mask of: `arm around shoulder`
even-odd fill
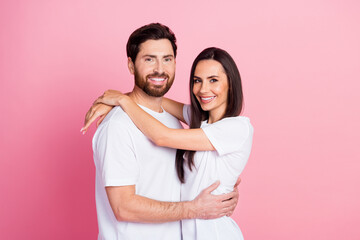
[[[187,124],[184,118],[183,113],[184,104],[171,99],[166,98],[164,97],[162,101],[162,105],[165,110],[165,111],[169,113],[175,117],[179,120],[186,124]]]

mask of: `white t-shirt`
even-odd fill
[[[244,168],[250,154],[252,144],[253,128],[250,122],[249,118],[239,116],[225,118],[209,125],[206,121],[202,122],[201,127],[216,150],[217,151],[197,151],[194,157],[195,169],[194,166],[191,172],[185,163],[184,167],[186,183],[181,185],[181,201],[187,201],[192,200],[204,189],[208,187],[216,181],[220,179],[220,186],[215,190],[212,193],[217,195],[227,193],[232,191],[237,179]],[[223,217],[218,219],[208,220],[193,219],[189,220],[182,220],[182,232],[184,240],[190,240],[194,239],[199,240],[203,239],[209,240],[220,239],[235,240],[243,239],[242,233],[236,223],[229,217]],[[189,106],[184,106],[183,112],[185,120],[189,123]]]
[[[131,240],[162,239],[166,240],[171,239],[181,239],[180,221],[174,222],[151,224],[124,222],[117,221],[110,206],[105,189],[106,186],[117,186],[136,185],[136,194],[157,200],[175,202],[180,201],[180,183],[177,176],[175,166],[175,161],[176,149],[155,146],[133,123],[126,113],[119,107],[115,107],[106,117],[98,128],[93,138],[93,144],[94,160],[96,168],[96,203],[99,231],[98,239],[104,239],[113,240],[122,239]],[[181,128],[179,121],[167,112],[158,113],[144,107],[141,107],[147,112],[164,124],[171,128]]]

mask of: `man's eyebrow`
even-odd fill
[[[148,55],[144,55],[143,58],[148,57],[152,58],[156,58],[156,56],[154,55],[146,54]]]
[[[153,58],[157,58],[157,56],[155,55],[147,54],[142,57],[144,58],[148,57]],[[170,54],[168,55],[162,56],[163,58],[174,57],[174,55]]]

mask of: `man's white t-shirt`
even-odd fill
[[[228,117],[211,124],[203,121],[201,127],[216,151],[196,151],[194,158],[195,167],[193,167],[191,172],[186,163],[184,167],[186,183],[181,185],[181,201],[187,201],[192,200],[204,189],[208,187],[216,181],[220,179],[220,186],[211,193],[218,195],[233,191],[234,184],[247,163],[248,158],[250,154],[252,144],[253,128],[248,117],[237,117]],[[182,232],[184,240],[210,240],[219,239],[236,240],[243,239],[242,233],[236,223],[229,216],[211,220],[192,219],[188,220],[182,220]],[[185,105],[183,111],[184,119],[189,123],[190,118],[189,113],[189,106]]]
[[[163,201],[176,202],[180,201],[180,183],[177,176],[175,166],[175,161],[176,149],[159,147],[152,143],[133,123],[126,113],[119,107],[115,107],[106,117],[98,128],[93,138],[93,146],[94,160],[96,168],[96,203],[99,231],[98,239],[114,240],[121,239],[131,240],[162,239],[166,240],[170,239],[181,240],[181,231],[180,221],[172,222],[151,224],[126,222],[121,222],[117,221],[111,208],[105,190],[105,186],[119,186],[136,185],[136,194],[157,200]],[[169,128],[181,128],[179,121],[167,112],[158,113],[141,106],[146,111]]]

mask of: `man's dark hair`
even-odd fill
[[[176,39],[175,34],[166,26],[162,24],[158,23],[153,23],[146,25],[139,28],[132,33],[129,38],[127,44],[126,48],[127,52],[127,56],[131,58],[134,64],[139,50],[139,48],[142,43],[148,40],[153,40],[168,39],[171,43],[173,49],[174,55],[175,58],[176,56],[176,49],[177,51]]]

